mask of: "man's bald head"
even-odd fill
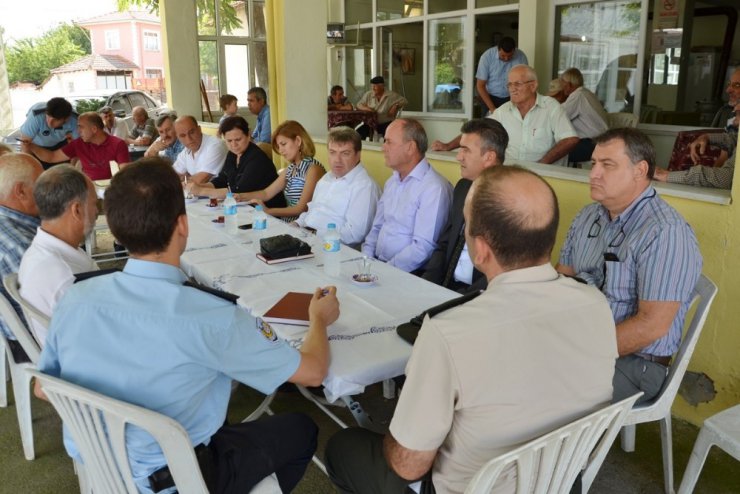
[[[500,266],[506,270],[511,270],[540,265],[548,261],[555,242],[559,218],[559,210],[556,196],[552,188],[540,176],[523,168],[515,166],[499,166],[486,169],[474,183],[467,198],[469,215],[468,222],[468,233],[470,237],[481,237],[490,248]]]
[[[0,156],[0,205],[34,216],[38,214],[35,201],[33,197],[33,186],[44,169],[36,158],[28,154],[22,153],[10,153]]]

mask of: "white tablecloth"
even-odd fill
[[[267,236],[289,233],[309,243],[316,254],[315,258],[272,265],[265,264],[254,256],[259,250],[259,234],[251,230],[239,230],[236,236],[227,235],[222,226],[217,226],[211,221],[223,213],[221,208],[206,207],[207,200],[202,199],[187,206],[190,231],[187,248],[180,261],[186,273],[206,285],[240,295],[237,303],[256,316],[261,316],[288,291],[313,292],[317,286],[336,285],[341,317],[328,329],[331,352],[331,363],[328,375],[324,382],[327,398],[332,401],[341,396],[361,393],[365,386],[403,374],[412,347],[397,336],[395,327],[428,308],[455,297],[456,293],[377,261],[373,264],[373,271],[378,277],[376,285],[368,287],[355,285],[350,277],[357,271],[360,252],[342,246],[341,276],[335,278],[324,274],[320,239],[302,230],[272,218],[268,219]],[[275,332],[295,347],[299,347],[306,327],[274,324]],[[252,207],[239,206],[239,224],[252,222]]]

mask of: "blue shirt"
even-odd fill
[[[178,140],[180,139],[175,139],[173,144],[162,151],[165,157],[169,159],[174,163],[176,161],[179,154],[184,149],[184,145]]]
[[[23,255],[32,242],[40,223],[39,219],[0,205],[0,278],[9,274],[18,272]],[[23,321],[24,320],[20,306],[11,299],[0,282],[0,293],[9,300]],[[7,339],[16,340],[4,320],[0,317],[0,328]]]
[[[580,278],[602,290],[608,300],[617,324],[635,315],[640,301],[681,301],[681,306],[667,334],[641,350],[642,353],[661,356],[669,356],[676,352],[680,343],[684,318],[691,301],[691,295],[702,269],[702,258],[694,232],[679,213],[659,197],[653,187],[649,186],[630,206],[617,217],[610,221],[608,210],[598,203],[586,206],[575,218],[568,232],[560,257],[560,264],[572,267]],[[612,260],[605,261],[604,253],[610,253]]]
[[[299,353],[277,338],[267,326],[230,302],[182,284],[187,278],[180,269],[167,264],[130,259],[123,272],[97,277],[72,286],[55,310],[46,344],[39,363],[39,370],[109,396],[165,414],[178,421],[187,430],[193,445],[208,443],[211,437],[224,423],[233,378],[267,394],[273,391],[297,370],[300,360]],[[163,455],[151,436],[137,428],[128,428],[127,441],[132,471],[141,492],[149,492],[146,477],[165,464]],[[76,449],[65,433],[65,445],[70,455],[76,456]]]
[[[30,108],[26,116],[26,120],[20,128],[21,134],[31,138],[34,143],[40,146],[49,148],[57,145],[61,142],[66,140],[67,134],[71,134],[73,139],[79,137],[77,130],[77,115],[73,112],[71,116],[65,121],[61,128],[55,129],[50,128],[46,120],[46,103],[42,102],[34,105]]]
[[[476,79],[482,80],[486,81],[486,90],[491,95],[502,98],[509,97],[509,92],[506,86],[508,82],[508,72],[515,66],[521,64],[528,64],[528,60],[525,54],[517,48],[514,49],[514,53],[509,61],[504,61],[499,58],[499,51],[497,45],[485,51],[480,58],[476,74]]]
[[[271,143],[271,125],[269,105],[265,105],[260,111],[257,117],[255,127],[252,133],[252,137],[253,141]]]
[[[438,237],[447,220],[452,196],[452,186],[447,180],[436,172],[424,157],[404,179],[395,170],[385,184],[383,193],[378,203],[372,227],[362,247],[362,252],[366,255],[382,260],[404,271],[411,272],[425,264],[435,248]]]

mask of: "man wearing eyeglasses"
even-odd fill
[[[509,73],[507,86],[512,99],[495,110],[490,117],[500,122],[509,134],[509,143],[506,151],[505,164],[519,161],[536,162],[547,164],[566,165],[568,153],[577,146],[579,139],[566,113],[555,99],[537,94],[538,82],[535,70],[526,65],[516,65]],[[435,151],[452,150],[459,147],[461,135],[449,142],[434,141],[431,148]]]
[[[696,164],[687,170],[669,172],[664,169],[657,169],[654,177],[657,181],[727,189],[732,189],[734,169],[737,153],[736,147],[738,138],[737,127],[740,122],[740,69],[735,69],[727,86],[726,91],[729,96],[728,105],[733,106],[735,110],[735,117],[724,133],[703,134],[691,143],[689,147],[692,161]],[[708,150],[709,145],[718,147],[727,153],[728,157],[722,165],[717,167],[705,166],[698,164],[701,158]]]
[[[619,357],[615,366],[613,401],[618,401],[640,391],[644,392],[638,403],[646,402],[657,396],[668,373],[671,357],[677,351],[681,338],[683,321],[702,267],[702,259],[693,230],[679,213],[660,198],[650,182],[655,169],[655,151],[649,139],[635,128],[610,129],[596,138],[590,174],[591,198],[596,202],[585,207],[573,221],[563,246],[557,270],[565,275],[577,277],[602,291],[610,304],[616,325]]]

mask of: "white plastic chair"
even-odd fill
[[[173,478],[180,494],[204,494],[208,493],[187,432],[178,422],[162,414],[108,397],[85,388],[31,369],[30,374],[37,379],[49,400],[57,411],[79,450],[84,466],[75,462],[82,492],[89,492],[115,494],[122,493],[137,494],[128,459],[125,437],[126,424],[136,425],[151,434],[161,447]],[[277,478],[273,475],[263,480],[250,492],[254,494],[280,493]]]
[[[22,309],[25,319],[29,323],[34,320],[46,328],[48,328],[50,323],[49,317],[34,306],[20,295],[20,289],[17,273],[11,273],[3,278],[2,282],[5,289],[9,295]],[[37,364],[40,357],[41,349],[31,330],[30,326],[23,324],[23,331],[13,333],[33,364]]]
[[[671,412],[671,407],[706,320],[710,308],[717,292],[717,286],[705,275],[701,275],[694,290],[692,304],[696,303],[696,309],[678,351],[675,356],[662,390],[656,399],[649,403],[635,407],[626,418],[624,427],[621,434],[621,446],[624,451],[631,452],[635,450],[635,424],[656,421],[660,421],[665,493],[670,494],[674,493]]]
[[[693,491],[702,469],[709,450],[713,446],[717,446],[732,456],[740,462],[740,404],[716,414],[705,420],[697,438],[677,494],[691,494]]]
[[[4,349],[10,371],[21,438],[25,458],[32,461],[35,457],[33,435],[31,407],[31,392],[30,385],[31,377],[28,371],[34,369],[40,353],[39,347],[7,298],[0,296],[0,315],[28,355],[31,362],[17,363],[14,358],[4,334],[0,331],[0,340]]]
[[[480,469],[466,489],[464,494],[489,494],[500,475],[511,465],[515,465],[516,473],[516,493],[559,494],[569,492],[577,476],[585,465],[595,474],[598,470],[616,436],[626,415],[642,393],[638,393],[633,396],[599,410],[529,442],[490,461]]]
[[[621,112],[616,113],[607,113],[607,124],[610,129],[614,128],[618,128],[627,127],[634,128],[638,125],[639,117],[631,113]]]

